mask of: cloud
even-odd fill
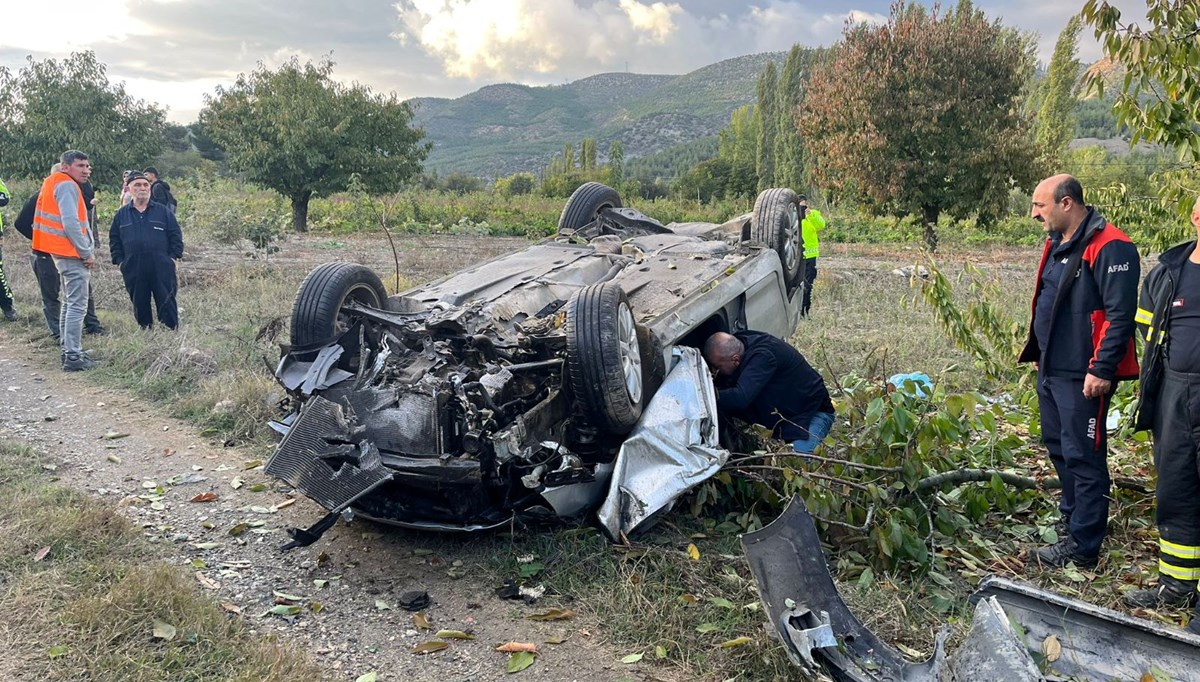
[[[685,8],[688,0],[674,2],[631,0],[598,0],[580,5],[574,0],[400,0],[394,5],[402,28],[393,35],[402,46],[416,46],[439,61],[446,75],[471,79],[509,79],[535,83],[568,80],[598,72],[625,69],[654,73],[682,73],[715,61],[752,52],[786,50],[794,44],[827,45],[837,40],[848,18],[855,22],[881,22],[886,16],[856,9],[840,13],[813,9],[810,4],[787,0],[769,0],[737,9],[736,15],[723,11],[705,14]]]

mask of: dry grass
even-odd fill
[[[224,612],[181,570],[160,562],[155,551],[127,521],[98,500],[48,481],[31,450],[0,442],[0,493],[6,501],[0,509],[0,575],[0,608],[6,615],[0,629],[0,641],[9,651],[22,652],[19,660],[5,660],[4,680],[85,680],[97,682],[156,682],[161,680],[262,682],[323,679],[322,672],[303,655],[271,640],[251,635],[247,627]],[[178,635],[171,640],[156,639],[152,633],[156,619],[175,626]],[[41,548],[49,548],[43,559],[38,559]]]

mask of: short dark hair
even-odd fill
[[[1083,189],[1081,184],[1075,177],[1068,177],[1059,183],[1055,189],[1054,196],[1055,203],[1061,202],[1065,198],[1071,198],[1075,204],[1084,205]]]
[[[805,195],[801,194],[797,197],[798,202],[799,201],[807,201],[807,197]]]
[[[143,169],[142,174],[152,174],[158,177],[159,173],[155,167],[151,166],[148,166]]]
[[[60,158],[60,162],[65,166],[69,166],[80,160],[89,160],[89,156],[84,152],[77,150],[68,150],[63,152]]]

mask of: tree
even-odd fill
[[[760,129],[759,117],[752,105],[744,105],[731,112],[730,124],[718,133],[718,157],[734,164],[747,164],[752,168],[756,168],[756,162]]]
[[[624,181],[624,150],[623,143],[619,140],[615,140],[610,144],[609,151],[609,178],[611,186],[619,190]]]
[[[759,190],[773,186],[775,173],[775,160],[774,155],[775,143],[778,127],[778,115],[777,74],[774,62],[769,62],[757,80],[756,95],[756,109],[759,120],[759,128],[757,150],[757,162],[756,166]]]
[[[1125,76],[1113,109],[1120,123],[1132,129],[1132,143],[1143,140],[1176,148],[1194,161],[1200,161],[1200,63],[1200,5],[1193,0],[1146,0],[1149,29],[1122,23],[1120,11],[1107,2],[1088,0],[1081,11],[1082,19],[1095,29],[1095,36],[1102,44],[1106,57],[1124,68]],[[1102,95],[1107,73],[1093,68],[1086,76],[1087,86]]]
[[[1047,77],[1042,86],[1035,128],[1035,137],[1041,156],[1043,170],[1061,169],[1067,148],[1076,130],[1076,105],[1075,90],[1078,78],[1080,64],[1076,57],[1076,45],[1081,23],[1079,16],[1073,16],[1059,35],[1049,67]]]
[[[775,163],[774,186],[787,187],[801,191],[804,183],[804,155],[803,142],[796,123],[795,110],[801,99],[803,84],[809,53],[798,44],[792,46],[784,64],[778,85],[778,109],[779,121],[774,154]]]
[[[276,191],[291,199],[293,229],[303,233],[307,227],[308,203],[315,192],[343,190],[357,172],[366,192],[390,191],[417,174],[429,149],[422,130],[412,128],[412,109],[393,94],[376,94],[360,84],[345,85],[332,80],[334,62],[328,58],[302,64],[294,57],[273,72],[261,63],[251,74],[240,74],[232,87],[217,87],[215,95],[207,96],[199,119],[204,129],[225,152],[231,169],[244,173],[251,182]]]
[[[936,223],[943,211],[962,219],[974,213],[985,223],[1001,214],[1011,187],[1030,188],[1037,178],[1031,119],[1021,102],[1024,85],[1033,65],[1032,39],[989,19],[965,0],[943,15],[903,1],[894,4],[886,26],[850,25],[830,58],[812,69],[796,121],[810,151],[820,162],[812,165],[813,180],[822,186],[858,194],[869,207],[899,215],[919,215],[924,221],[927,246],[936,249]]]
[[[581,142],[580,161],[580,169],[586,173],[590,173],[596,170],[597,166],[597,147],[595,138],[586,138]]]
[[[110,84],[106,75],[106,67],[90,51],[70,54],[66,59],[37,61],[30,57],[17,74],[0,67],[0,144],[6,171],[19,176],[43,178],[64,150],[78,149],[90,155],[93,168],[93,183],[119,185],[122,169],[143,167],[164,148],[165,111],[155,105],[135,99],[126,93],[123,84]]]

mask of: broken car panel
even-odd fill
[[[308,273],[293,307],[291,342],[275,373],[289,393],[290,410],[271,426],[285,435],[265,469],[330,510],[320,525],[294,534],[294,545],[310,543],[342,513],[404,526],[442,530],[475,530],[503,525],[515,518],[577,518],[591,512],[629,478],[666,463],[654,440],[663,436],[700,454],[716,447],[715,407],[702,393],[683,400],[652,400],[675,362],[675,346],[699,346],[713,332],[755,328],[785,337],[795,329],[803,275],[796,194],[775,188],[761,193],[753,212],[722,224],[692,223],[666,226],[621,204],[616,192],[598,183],[586,183],[567,201],[556,237],[389,297],[376,274],[361,265],[329,262]],[[673,463],[695,469],[656,493],[646,508],[660,508],[718,469],[724,458],[706,454],[699,460]],[[621,511],[618,504],[604,525],[612,533],[629,532],[647,516]],[[709,379],[695,351],[678,354],[694,379]],[[681,408],[688,408],[688,432],[667,433]],[[636,437],[628,455],[618,454],[632,432]]]
[[[971,599],[977,605],[970,632],[953,654],[945,655],[946,627],[938,634],[933,657],[926,662],[910,662],[864,627],[843,602],[827,568],[816,526],[801,500],[795,496],[780,517],[762,529],[741,537],[772,632],[782,640],[793,663],[814,676],[823,671],[840,681],[861,682],[1019,682],[1039,680],[1139,680],[1156,668],[1176,680],[1195,679],[1200,653],[1199,636],[998,577],[986,578]],[[1034,656],[1051,634],[1061,643],[1061,657],[1039,669]]]

